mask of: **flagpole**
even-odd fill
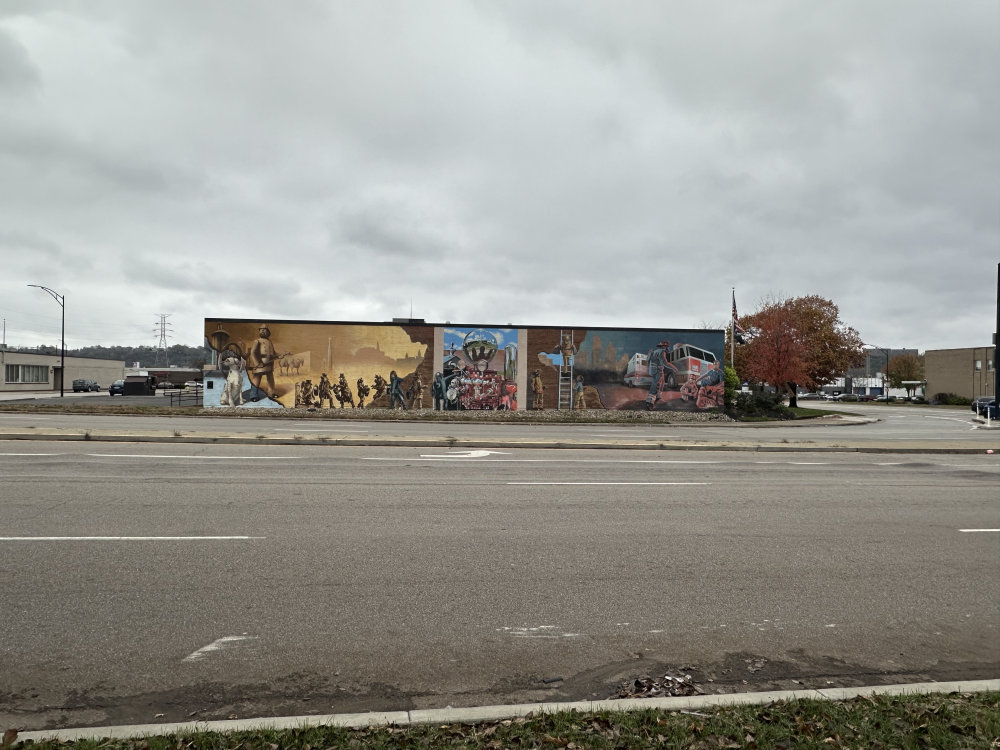
[[[735,315],[731,315],[730,327],[731,341],[730,365],[735,371]],[[735,312],[735,286],[732,289],[732,297],[733,309]]]

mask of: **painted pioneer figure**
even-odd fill
[[[424,384],[418,373],[415,373],[410,387],[411,399],[411,408],[419,409],[423,409],[423,394]]]
[[[259,335],[252,345],[250,353],[251,373],[251,380],[258,391],[263,391],[267,397],[273,400],[278,398],[275,390],[274,373],[275,363],[281,358],[270,338],[271,333],[267,325],[262,324],[259,329]],[[266,382],[266,389],[261,386]]]
[[[295,397],[295,406],[308,408],[315,406],[316,390],[316,386],[312,383],[311,379],[307,379],[296,384]]]
[[[544,384],[538,369],[535,369],[531,374],[530,383],[530,387],[533,395],[532,408],[538,410],[544,409]]]
[[[364,407],[364,402],[370,392],[370,387],[364,383],[363,377],[359,377],[357,381],[358,405],[359,409]]]
[[[327,408],[333,408],[334,390],[331,382],[326,373],[322,373],[317,389],[319,405],[321,408],[326,401]]]
[[[351,408],[355,408],[355,404],[353,394],[345,377],[344,373],[340,373],[337,386],[338,400],[340,402],[341,408],[346,408],[345,404],[349,403]]]

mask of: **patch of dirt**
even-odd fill
[[[793,651],[783,659],[772,659],[748,652],[729,653],[722,661],[699,664],[671,665],[659,663],[644,665],[641,670],[635,671],[623,682],[604,686],[602,698],[655,697],[657,690],[678,690],[677,695],[718,694],[789,690],[820,689],[960,680],[993,679],[1000,671],[1000,664],[939,663],[923,669],[882,670],[829,657],[811,657],[800,651]],[[590,686],[587,696],[592,698],[597,686]],[[650,695],[642,695],[644,689],[650,689]]]
[[[505,679],[479,690],[458,693],[438,692],[410,692],[384,681],[361,685],[340,684],[313,673],[292,674],[272,682],[247,684],[201,683],[181,688],[121,696],[106,688],[70,693],[59,700],[33,691],[0,694],[0,729],[15,727],[26,730],[312,715],[536,702],[596,700],[826,688],[994,678],[1000,673],[1000,663],[938,663],[919,669],[883,670],[828,657],[813,657],[796,650],[779,659],[747,652],[734,652],[715,662],[670,664],[643,658],[639,655],[566,677],[558,675],[526,675]]]

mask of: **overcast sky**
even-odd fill
[[[766,297],[818,294],[839,304],[841,319],[874,345],[924,349],[989,345],[996,320],[1000,221],[1000,0],[705,1],[471,0],[406,2],[275,0],[4,0],[0,6],[0,307],[7,345],[59,344],[60,307],[33,283],[65,293],[67,346],[159,343],[159,314],[169,314],[169,344],[201,345],[204,317],[374,321],[413,316],[437,323],[692,328],[727,325],[734,286],[740,313],[750,313]]]

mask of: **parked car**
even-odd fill
[[[108,390],[110,396],[119,395],[124,395],[124,380],[116,380],[110,385]]]
[[[845,393],[837,396],[835,398],[836,401],[849,402],[856,402],[862,400],[858,394],[849,393]]]
[[[88,379],[74,379],[73,384],[73,392],[86,392],[97,391],[101,389],[101,386],[96,381]]]
[[[872,394],[864,394],[859,396],[859,400],[864,402],[868,402],[875,401],[877,397]]]
[[[818,393],[804,393],[798,395],[797,398],[799,400],[821,400],[824,398],[822,394]]]
[[[997,402],[995,398],[990,396],[980,396],[973,400],[971,404],[971,409],[973,412],[980,413],[981,411],[985,411],[985,407],[996,406]]]

